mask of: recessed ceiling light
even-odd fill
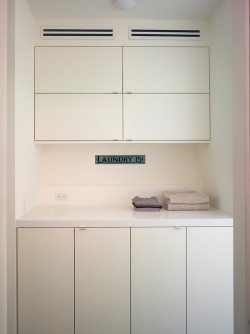
[[[128,9],[133,8],[136,4],[135,0],[116,0],[115,3],[116,6],[121,9]]]

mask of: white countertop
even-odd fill
[[[63,205],[51,206],[38,206],[16,221],[16,227],[20,228],[23,227],[146,227],[197,226],[233,226],[233,217],[213,208],[209,211],[168,211],[164,208],[159,212],[136,212],[131,205],[125,206],[87,206],[77,205],[79,206]]]

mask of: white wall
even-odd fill
[[[155,185],[176,185],[181,184],[186,185],[201,184],[196,146],[191,144],[98,144],[85,144],[81,145],[48,145],[44,147],[44,152],[42,161],[41,186],[56,185],[66,185],[70,186],[89,185]],[[115,155],[146,154],[146,164],[138,165],[95,165],[95,155]]]
[[[233,210],[233,125],[232,102],[232,9],[231,1],[223,0],[219,6],[211,19],[210,26],[210,38],[211,42],[210,51],[210,84],[211,134],[211,144],[201,149],[201,166],[204,188],[210,195],[212,205],[226,212],[232,214]]]
[[[181,46],[189,45],[198,46],[207,46],[209,43],[209,29],[207,21],[193,21],[175,20],[177,21],[161,20],[154,21],[152,20],[99,20],[101,19],[96,20],[64,19],[38,19],[36,22],[36,46],[58,46],[65,45],[72,46],[79,45],[96,46],[94,45],[103,46],[150,46],[162,45]],[[200,27],[202,30],[202,40],[198,41],[174,40],[175,39],[162,41],[163,40],[130,40],[128,37],[128,28],[132,26],[157,27]],[[55,39],[51,40],[45,39],[41,39],[41,27],[43,26],[90,27],[113,27],[115,32],[115,37],[113,40],[89,39],[82,39],[84,40],[77,39],[73,40],[67,39]]]
[[[92,205],[97,203],[106,204],[130,204],[132,197],[136,195],[145,196],[155,195],[158,196],[166,189],[178,189],[182,188],[189,189],[200,189],[201,183],[200,173],[198,159],[198,150],[197,145],[191,144],[69,144],[63,145],[45,145],[42,160],[40,196],[40,204],[87,204]],[[130,165],[95,165],[95,155],[132,155],[142,154],[146,156],[146,164]],[[63,192],[68,194],[68,198],[67,202],[61,202],[55,201],[55,192]],[[105,197],[102,193],[106,193]]]
[[[16,192],[16,218],[22,215],[28,210],[37,204],[38,198],[38,188],[40,181],[40,167],[39,154],[43,147],[37,147],[34,143],[34,58],[35,20],[25,0],[20,0],[16,2],[16,21],[15,44],[16,51],[15,64],[15,138],[16,180],[15,184]]]

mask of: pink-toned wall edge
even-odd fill
[[[7,0],[0,0],[0,333],[7,333],[7,261],[7,238],[6,234],[7,224],[7,181],[6,183],[7,175],[7,161],[6,157],[7,151],[7,103],[6,99],[7,95]]]

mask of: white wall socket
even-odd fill
[[[64,201],[68,200],[68,194],[66,193],[55,193],[55,200],[60,201]]]

